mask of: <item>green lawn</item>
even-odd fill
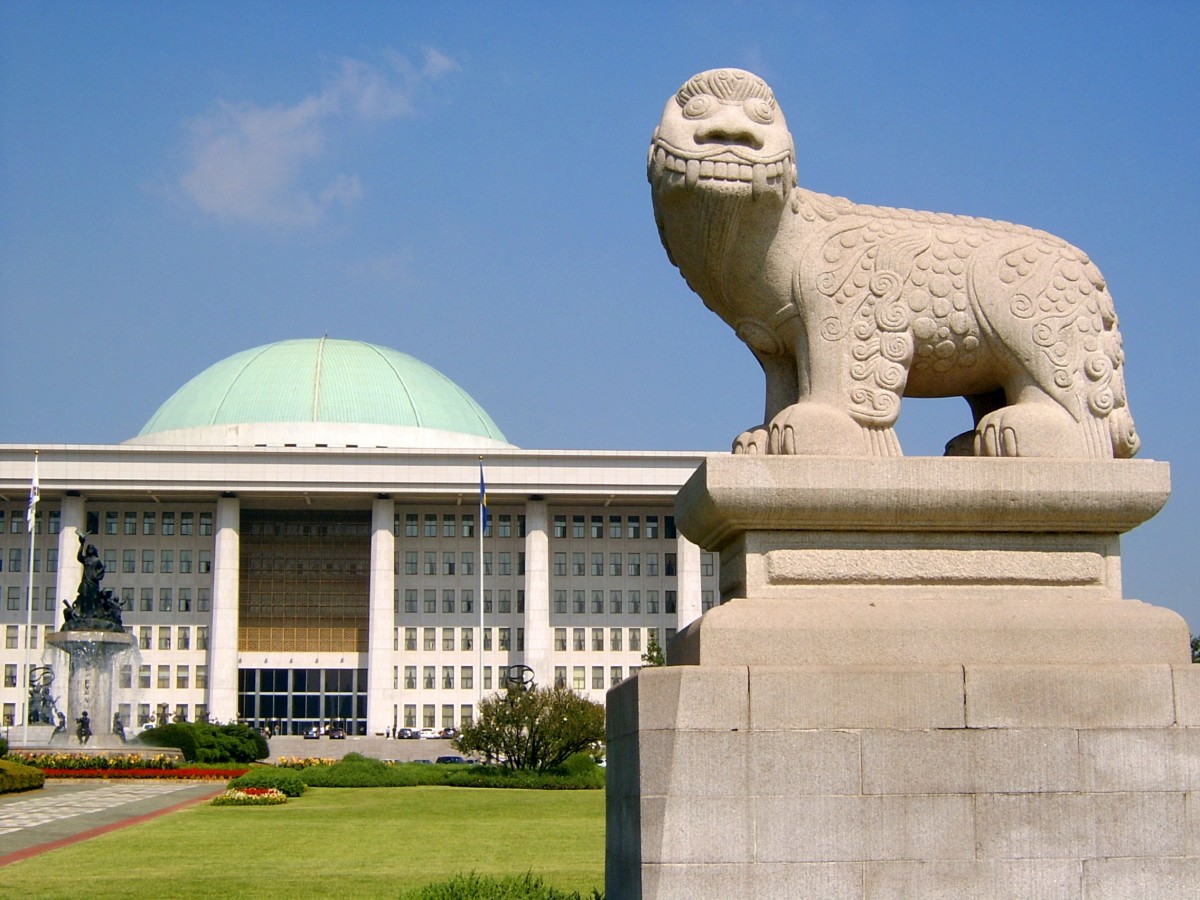
[[[311,788],[302,797],[276,807],[215,807],[202,805],[7,866],[0,873],[4,896],[33,898],[266,897],[394,897],[401,891],[464,872],[503,875],[532,871],[553,886],[589,895],[593,888],[603,889],[604,849],[604,791],[540,791],[415,787],[362,789]]]

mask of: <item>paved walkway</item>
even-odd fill
[[[48,779],[43,790],[0,795],[0,866],[156,817],[212,797],[225,789],[225,782],[195,782],[164,780],[78,780]]]

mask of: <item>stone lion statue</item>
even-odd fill
[[[1126,402],[1122,344],[1114,308],[1101,273],[1083,252],[1045,232],[989,219],[863,205],[798,187],[793,140],[770,87],[750,72],[722,68],[697,74],[669,99],[649,149],[648,170],[656,219],[666,251],[689,285],[746,343],[766,373],[765,421],[735,438],[734,453],[901,456],[894,428],[902,397],[964,396],[970,406],[976,427],[948,442],[947,454],[1014,457],[1132,457],[1140,444]]]

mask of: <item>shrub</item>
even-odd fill
[[[6,738],[0,735],[0,758],[7,754],[8,750],[8,743]]]
[[[513,685],[503,695],[496,694],[481,701],[479,720],[465,727],[453,744],[461,751],[499,760],[507,768],[546,771],[558,766],[571,756],[604,739],[605,719],[604,707],[565,687],[542,688]]]
[[[344,758],[329,765],[322,764],[302,770],[300,776],[308,786],[331,787],[406,787],[420,785],[445,785],[449,774],[444,767],[422,764],[406,764],[392,765],[354,753],[349,753]]]
[[[16,792],[41,788],[44,784],[45,776],[40,769],[7,760],[0,760],[0,793]]]
[[[175,747],[181,750],[187,760],[213,763],[236,762],[247,763],[266,758],[270,752],[266,739],[257,731],[243,724],[214,725],[206,723],[194,723],[180,722],[157,727],[143,733],[140,738],[142,742],[154,746]]]
[[[231,781],[229,785],[230,789],[255,788],[273,788],[280,791],[290,797],[298,797],[303,794],[307,786],[298,773],[293,770],[270,767],[258,767]]]
[[[577,892],[569,892],[557,889],[545,884],[541,878],[528,873],[522,876],[492,877],[473,874],[467,875],[458,875],[448,881],[436,883],[402,894],[400,900],[586,900]],[[603,900],[603,895],[594,890],[587,900]]]

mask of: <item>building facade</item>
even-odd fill
[[[358,735],[402,727],[441,729],[473,721],[480,698],[502,687],[511,667],[519,666],[539,684],[562,684],[602,702],[607,688],[636,672],[653,633],[662,643],[717,600],[717,561],[674,531],[673,496],[703,458],[698,454],[657,452],[531,451],[513,447],[461,388],[409,357],[360,342],[320,340],[273,344],[221,361],[180,389],[133,440],[117,445],[0,445],[0,576],[4,722],[18,725],[26,714],[29,668],[51,666],[56,694],[66,686],[66,658],[47,644],[80,580],[80,535],[96,546],[137,648],[117,664],[114,706],[128,727],[160,714],[244,721],[290,734],[336,721]],[[27,530],[27,502],[36,452],[39,495],[32,536]],[[480,531],[481,472],[486,482],[488,528]]]

